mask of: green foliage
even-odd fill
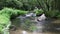
[[[7,16],[1,15],[0,16],[0,24],[5,25],[7,25],[9,21],[9,18],[5,17]]]
[[[5,17],[7,16],[1,15],[0,16],[0,33],[4,32],[3,29],[7,27],[8,23],[10,22],[9,18]]]
[[[38,7],[36,6],[40,7],[38,2],[36,1],[38,0],[0,0],[1,4],[0,2],[0,7],[10,7],[20,9],[27,10],[31,10],[35,8],[33,7]]]
[[[59,11],[57,10],[53,10],[51,11],[47,11],[46,14],[47,17],[56,17],[58,15]]]
[[[38,0],[38,1],[42,8],[44,12],[47,17],[57,17],[58,18],[60,14],[59,13],[59,6],[60,2],[59,4],[60,0],[43,0],[45,1],[41,0]]]
[[[17,14],[22,15],[23,15],[29,12],[21,10],[20,10],[9,8],[5,8],[1,10],[0,11],[0,33],[5,31],[1,31],[5,28],[6,28],[10,21],[11,15],[15,14],[13,15],[19,15]]]
[[[56,17],[60,19],[60,11],[56,16]]]
[[[39,15],[43,13],[44,11],[41,9],[35,9],[34,12],[36,12],[36,15]]]
[[[56,17],[60,19],[60,14],[56,16]]]
[[[27,14],[29,12],[27,11],[20,10],[9,8],[6,8],[2,9],[1,13],[7,13],[9,15],[13,15],[11,14],[18,15],[18,13],[22,15]]]
[[[56,6],[55,5],[56,1],[55,3],[55,0],[38,0],[39,3],[44,11],[49,11],[54,10]]]
[[[2,25],[0,25],[0,33],[4,31],[3,30],[4,26]]]
[[[41,8],[45,11],[48,11],[54,9],[60,9],[59,7],[60,7],[59,3],[60,5],[59,1],[60,3],[60,0],[0,0],[0,8],[3,7],[9,7],[21,9],[26,10],[31,10],[35,8],[36,7]]]

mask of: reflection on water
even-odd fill
[[[16,27],[19,28],[16,31],[10,31],[10,34],[60,34],[60,33],[51,33],[51,32],[60,32],[60,20],[56,20],[56,19],[46,19],[46,20],[45,19],[40,21],[37,21],[37,19],[38,17],[35,17],[35,16],[33,17],[32,14],[31,15],[29,14],[29,16],[28,17],[25,16],[25,17],[24,16],[20,16],[18,17],[12,21],[14,25],[14,24],[16,25],[19,24],[19,26],[21,26],[27,29],[25,30],[23,28],[21,29],[21,27]],[[33,28],[33,27],[31,27],[32,24],[36,24],[34,25],[36,27],[36,29]],[[30,28],[30,30],[33,30],[32,32],[31,32],[28,30]],[[28,22],[30,22],[28,23]],[[31,16],[32,16],[32,17]],[[26,23],[25,23],[26,22]],[[16,24],[15,23],[16,23]],[[34,30],[33,29],[34,29]]]

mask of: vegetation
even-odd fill
[[[56,16],[52,16],[52,15],[50,15],[53,12],[53,13],[56,12],[55,10],[59,10],[59,2],[60,0],[45,0],[43,1],[43,0],[27,0],[25,1],[25,0],[6,0],[5,2],[4,0],[1,0],[1,4],[0,5],[2,6],[3,3],[3,7],[12,7],[12,8],[16,8],[16,9],[22,9],[22,10],[32,10],[35,9],[35,7],[36,7],[40,9],[41,8],[44,12],[46,14],[47,17],[51,17],[52,16],[52,17],[56,17]],[[50,14],[47,14],[48,13],[50,12]],[[50,16],[47,15],[50,15]],[[4,5],[4,4],[6,4]],[[12,5],[12,6],[11,5]]]
[[[44,13],[46,16],[52,18],[50,17],[54,17],[59,18],[58,17],[60,18],[59,16],[57,17],[58,16],[56,15],[60,15],[59,12],[60,14],[60,11],[58,7],[59,7],[59,2],[60,0],[43,0],[45,1],[41,0],[38,0],[39,4],[41,8],[44,12]]]
[[[4,32],[3,31],[4,28],[7,27],[8,23],[9,25],[10,23],[9,24],[10,20],[11,15],[14,15],[12,14],[17,15],[19,15],[17,14],[23,15],[27,13],[27,11],[25,11],[14,9],[9,8],[5,8],[1,10],[0,11],[0,32]]]
[[[36,15],[39,15],[44,13],[46,16],[47,17],[52,18],[56,17],[54,18],[60,18],[60,0],[0,0],[0,32],[2,32],[2,29],[8,25],[10,21],[11,18],[19,15],[24,15],[28,13],[30,11],[35,11]],[[27,21],[24,26],[24,27],[28,26],[28,25],[32,27],[28,27],[28,29],[33,30],[34,30],[35,27],[31,25],[32,23],[27,20]],[[34,8],[37,7],[37,9]],[[5,8],[4,9],[4,7],[5,7]],[[7,7],[9,8],[6,8]],[[25,26],[25,25],[26,25],[27,26]]]
[[[44,13],[45,12],[41,9],[36,9],[33,11],[37,14],[35,15],[40,15]]]
[[[37,1],[38,0],[0,0],[1,4],[0,2],[0,6],[1,8],[6,7],[10,7],[20,9],[26,10],[30,10],[35,9],[33,8],[37,6],[38,7],[39,6],[40,7]]]

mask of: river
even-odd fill
[[[59,32],[60,32],[60,19],[52,19],[50,18],[50,19],[42,20],[42,21],[38,21],[36,22],[36,20],[35,19],[36,17],[28,17],[27,18],[23,16],[19,16],[18,18],[12,20],[12,24],[16,26],[17,29],[13,31],[13,30],[10,30],[10,34],[60,34]],[[28,29],[30,26],[29,26],[30,24],[34,23],[34,25],[37,29],[34,29],[33,31],[30,31]],[[29,23],[29,25],[25,25],[26,20],[29,20],[29,22],[31,22],[31,23]],[[23,25],[24,24],[24,27],[22,26],[23,28],[21,28],[21,25]],[[25,27],[26,29],[23,29]],[[17,27],[17,26],[19,26]],[[35,21],[34,21],[35,20]],[[26,23],[27,24],[27,23]],[[17,24],[18,24],[18,25]]]

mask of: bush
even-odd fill
[[[49,11],[46,11],[45,14],[47,17],[56,17],[58,15],[59,11],[57,10],[53,10]]]
[[[60,19],[60,13],[58,13],[56,17]]]
[[[36,9],[34,10],[36,13],[36,15],[39,15],[43,13],[44,11],[41,9]]]
[[[12,9],[12,8],[5,8],[0,11],[0,33],[5,31],[2,31],[5,27],[7,27],[7,25],[9,25],[10,24],[10,18],[11,18],[11,15],[15,16],[14,15],[18,15],[19,12],[19,15],[23,15],[27,13],[26,11],[23,11],[23,10]],[[15,14],[13,15],[13,14]]]

